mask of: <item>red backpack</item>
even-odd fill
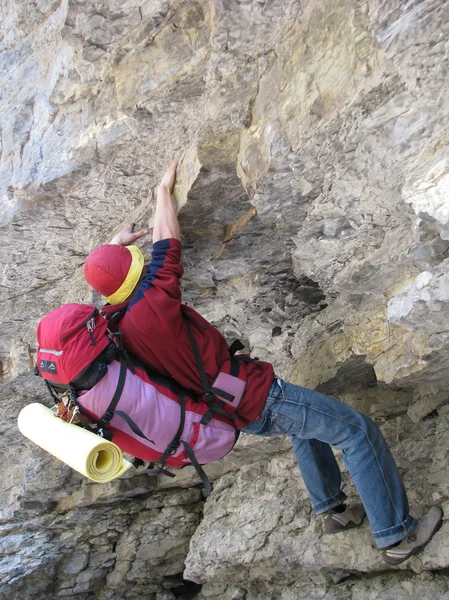
[[[101,315],[96,307],[91,305],[75,304],[67,304],[47,314],[40,322],[37,329],[38,350],[37,355],[37,367],[41,376],[46,380],[57,385],[66,386],[91,364],[113,340],[114,336],[108,332],[107,323]]]
[[[39,324],[37,331],[38,346],[37,359],[37,373],[43,377],[55,401],[60,403],[62,394],[69,398],[71,409],[66,414],[76,414],[81,425],[108,439],[112,439],[123,451],[134,455],[140,464],[144,461],[159,465],[154,474],[160,473],[164,466],[182,467],[191,464],[196,468],[208,491],[211,485],[200,465],[220,459],[231,450],[238,437],[238,432],[232,423],[232,415],[224,414],[216,405],[212,406],[205,401],[205,396],[198,398],[172,381],[148,370],[120,346],[120,334],[112,334],[108,329],[106,321],[93,305],[68,304],[46,315]],[[236,387],[243,390],[245,382],[241,381]]]

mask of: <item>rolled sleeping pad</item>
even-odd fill
[[[37,445],[92,481],[99,483],[106,483],[122,475],[132,464],[123,457],[122,452],[118,446],[77,425],[71,424],[56,416],[52,410],[39,403],[32,403],[22,409],[18,418],[18,427],[21,433]]]

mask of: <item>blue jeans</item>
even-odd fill
[[[321,514],[344,502],[346,496],[341,489],[341,473],[330,446],[341,450],[345,464],[356,486],[368,517],[377,547],[384,548],[402,540],[415,527],[415,519],[410,516],[407,496],[395,462],[384,438],[376,424],[370,419],[343,402],[306,388],[295,386],[276,377],[271,387],[264,408],[259,418],[244,428],[243,432],[264,436],[287,434],[291,435],[294,452],[316,514]]]

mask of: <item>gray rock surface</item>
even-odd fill
[[[280,377],[339,396],[379,420],[395,452],[415,512],[435,501],[448,507],[448,293],[449,219],[448,106],[449,4],[443,0],[92,0],[38,0],[32,4],[5,0],[0,7],[0,192],[1,254],[0,419],[2,466],[0,473],[0,597],[5,599],[74,598],[80,600],[171,599],[175,598],[377,600],[416,598],[449,598],[447,528],[446,524],[426,551],[390,574],[371,545],[368,527],[326,540],[312,513],[286,438],[263,440],[244,435],[228,458],[207,467],[216,489],[205,502],[192,469],[155,481],[139,470],[105,486],[91,485],[19,436],[15,422],[22,405],[46,399],[44,386],[32,376],[36,323],[45,313],[67,301],[102,302],[83,282],[82,266],[87,253],[129,220],[144,225],[154,213],[154,188],[172,158],[181,159],[175,194],[183,233],[184,297],[230,339],[240,337],[253,354],[273,362]],[[152,246],[144,238],[140,246],[148,256]],[[183,584],[183,574],[199,585]]]

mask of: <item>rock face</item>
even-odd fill
[[[244,435],[227,459],[208,468],[216,489],[205,502],[191,469],[155,481],[140,471],[105,486],[91,485],[20,437],[15,422],[21,407],[32,401],[47,402],[44,386],[33,377],[36,323],[47,312],[65,302],[102,302],[83,281],[82,265],[87,254],[128,220],[144,225],[154,212],[154,187],[173,157],[180,160],[176,197],[183,234],[184,297],[231,340],[239,336],[253,354],[274,363],[277,373],[295,383],[335,394],[377,419],[392,447],[405,481],[414,515],[435,501],[449,509],[448,437],[449,341],[449,165],[447,154],[449,131],[449,4],[443,0],[134,0],[38,0],[31,4],[6,0],[0,8],[0,96],[1,326],[0,349],[2,469],[0,473],[0,597],[5,599],[76,598],[81,600],[170,599],[176,598],[358,600],[425,598],[449,598],[449,545],[446,524],[423,553],[389,573],[372,544],[368,527],[326,539],[312,511],[287,439],[261,440]],[[144,238],[141,249],[149,255],[152,246]],[[345,482],[349,495],[356,497],[351,482]]]

